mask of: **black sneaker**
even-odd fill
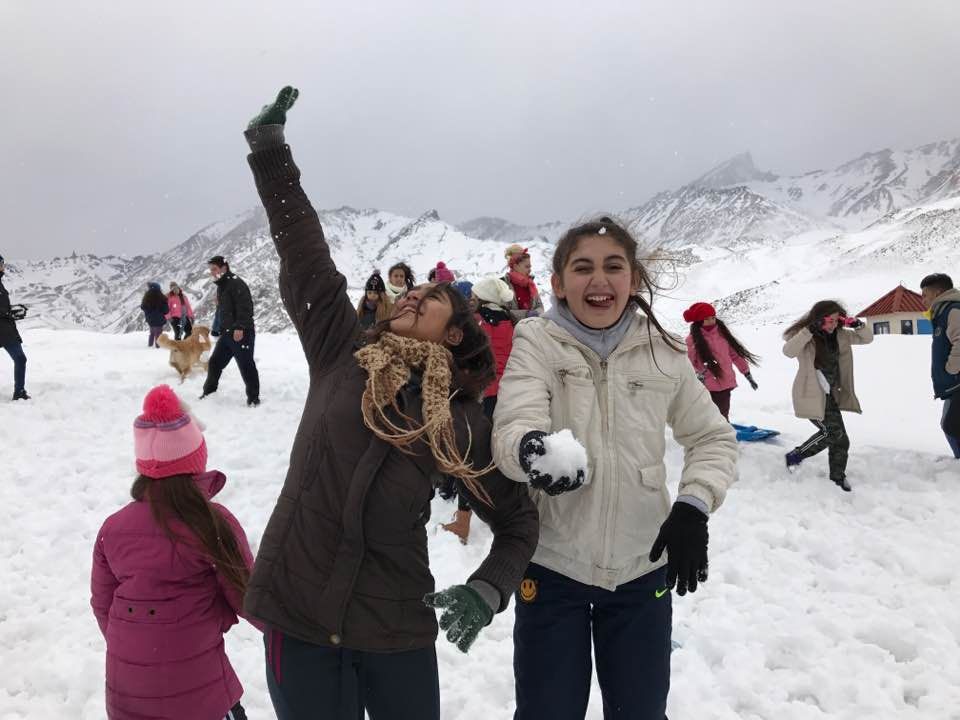
[[[793,472],[801,463],[803,459],[800,453],[795,449],[789,452],[785,455],[785,459],[787,470]]]
[[[852,488],[848,481],[847,482],[846,476],[838,479],[833,479],[833,482],[839,487],[846,492],[851,492]]]
[[[12,400],[14,401],[21,400],[29,400],[31,399],[25,390],[21,390],[14,392]]]
[[[248,399],[247,404],[248,407],[256,407],[260,405],[260,401],[257,397],[257,399]]]

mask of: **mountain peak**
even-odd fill
[[[757,170],[750,152],[743,152],[719,164],[695,181],[691,185],[704,188],[715,189],[748,183],[755,181],[770,181],[775,180],[777,176],[771,173]]]

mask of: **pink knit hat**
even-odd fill
[[[455,277],[452,271],[448,269],[444,262],[441,261],[436,264],[435,282],[440,283],[451,283],[455,281]]]
[[[168,385],[160,385],[148,392],[143,403],[143,413],[134,421],[134,434],[136,466],[139,473],[154,480],[181,474],[193,475],[206,472],[207,448],[200,426],[182,406],[178,397]]]

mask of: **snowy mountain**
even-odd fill
[[[852,306],[870,301],[901,281],[914,285],[923,270],[948,269],[960,259],[960,138],[903,151],[883,150],[863,155],[831,170],[819,170],[798,176],[782,176],[758,169],[749,153],[737,155],[681,188],[659,193],[646,202],[618,213],[646,247],[667,251],[666,273],[678,276],[664,284],[675,288],[663,302],[668,308],[695,299],[717,300],[729,317],[757,317],[773,323],[799,311],[811,294],[849,294]],[[290,327],[276,287],[278,261],[262,209],[256,208],[203,228],[171,250],[146,257],[76,255],[31,263],[9,262],[7,284],[16,300],[32,308],[25,326],[78,327],[124,332],[144,327],[138,303],[148,281],[177,282],[190,294],[200,322],[211,322],[214,288],[207,273],[206,258],[220,253],[229,259],[234,270],[247,281],[256,300],[258,329],[276,332]],[[504,271],[503,249],[516,242],[530,249],[542,290],[548,290],[547,276],[553,246],[566,228],[582,218],[524,226],[496,217],[480,217],[456,226],[446,222],[432,209],[414,219],[382,210],[343,207],[319,212],[338,267],[349,278],[351,295],[358,298],[368,274],[404,259],[422,279],[438,260],[444,260],[460,277],[472,278]]]

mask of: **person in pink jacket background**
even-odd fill
[[[167,298],[169,310],[165,318],[171,323],[175,335],[174,339],[178,341],[191,335],[194,318],[194,313],[187,296],[175,282],[171,282]]]
[[[237,622],[253,558],[244,532],[234,515],[211,499],[226,483],[223,473],[206,470],[207,448],[199,423],[185,410],[171,388],[162,384],[149,392],[133,427],[138,475],[130,492],[134,500],[106,519],[96,538],[91,577],[91,605],[106,642],[106,715],[111,720],[196,720],[245,719],[240,701],[243,689],[225,653],[223,634]]]
[[[683,313],[684,321],[690,323],[690,334],[686,337],[687,354],[699,378],[705,385],[723,417],[729,421],[730,397],[732,391],[737,385],[734,367],[742,373],[755,391],[758,387],[750,371],[750,364],[757,365],[759,358],[747,350],[733,335],[722,321],[716,317],[716,311],[710,303],[699,302],[694,304]]]

